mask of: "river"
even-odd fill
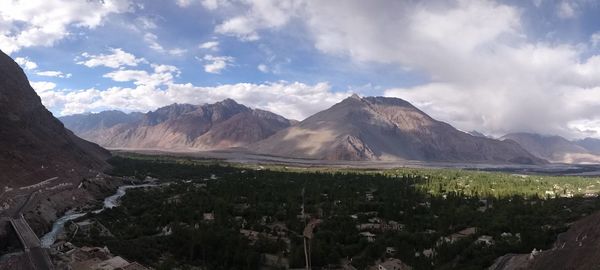
[[[118,188],[116,193],[104,199],[103,206],[102,208],[96,210],[85,212],[77,212],[70,210],[66,212],[63,216],[56,220],[53,224],[51,231],[41,237],[40,241],[43,248],[49,248],[56,240],[57,235],[63,231],[65,225],[68,221],[76,219],[85,215],[90,212],[96,213],[100,213],[105,209],[113,208],[119,205],[119,199],[125,195],[128,189],[149,187],[153,187],[160,186],[157,184],[143,184],[139,185],[125,185]]]

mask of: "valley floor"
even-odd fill
[[[129,154],[111,159],[113,175],[141,179],[149,177],[172,184],[159,187],[133,190],[127,193],[119,207],[84,216],[68,224],[63,240],[79,246],[105,246],[116,255],[160,269],[199,267],[203,269],[280,269],[305,267],[307,253],[313,269],[365,269],[389,264],[399,269],[483,269],[492,265],[497,258],[509,253],[529,254],[534,250],[550,250],[558,235],[566,231],[576,221],[600,209],[600,178],[584,177],[512,174],[450,169],[412,168],[392,169],[298,166],[286,164],[240,163],[226,163],[212,159]]]
[[[390,169],[402,167],[413,168],[431,168],[464,169],[470,170],[527,174],[567,175],[580,176],[600,176],[600,164],[567,164],[557,163],[541,165],[498,164],[478,163],[436,162],[427,162],[411,160],[355,161],[334,161],[303,159],[283,157],[264,155],[253,153],[243,149],[204,151],[191,150],[187,151],[169,151],[162,149],[127,149],[117,148],[110,151],[118,155],[128,155],[133,154],[197,159],[216,160],[224,161],[230,163],[250,164],[283,165],[298,167],[337,168]]]

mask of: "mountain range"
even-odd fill
[[[193,151],[225,149],[233,147],[241,147],[256,153],[275,156],[323,160],[419,160],[423,161],[539,164],[546,162],[530,154],[515,142],[497,140],[465,133],[432,118],[402,99],[379,97],[361,97],[354,95],[333,106],[310,117],[299,123],[266,111],[249,108],[230,99],[215,103],[202,105],[174,104],[143,114],[136,113],[130,114],[112,111],[90,114],[73,115],[60,118],[66,126],[84,138],[109,148],[178,150]]]
[[[51,177],[73,178],[91,174],[90,170],[101,170],[107,166],[104,160],[110,156],[109,152],[95,144],[86,141],[79,138],[72,133],[43,106],[39,97],[30,85],[25,73],[9,56],[0,51],[0,127],[0,150],[0,186],[19,186],[36,183]]]
[[[271,136],[276,132],[292,125],[294,121],[264,110],[252,109],[238,103],[231,99],[227,99],[213,104],[196,105],[186,104],[172,104],[144,114],[138,113],[127,114],[116,111],[107,111],[95,114],[87,114],[73,115],[59,118],[66,126],[83,138],[92,141],[109,148],[146,149],[162,149],[176,151],[199,150],[211,150],[245,146]]]

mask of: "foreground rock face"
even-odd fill
[[[448,124],[435,120],[406,101],[397,98],[371,97],[362,98],[354,95],[328,109],[310,117],[296,125],[281,131],[269,138],[250,146],[250,150],[261,153],[287,157],[333,160],[413,160],[430,161],[538,164],[546,162],[530,154],[514,142],[497,140],[473,136],[455,129]]]
[[[17,187],[36,183],[51,177],[76,178],[89,174],[91,170],[101,170],[107,166],[104,160],[110,156],[109,152],[95,144],[82,140],[64,127],[42,104],[40,99],[30,85],[26,76],[21,68],[8,56],[0,51],[0,150],[0,187],[8,186]]]
[[[243,146],[266,138],[278,131],[292,125],[293,121],[267,111],[249,108],[230,99],[226,99],[220,102],[198,106],[187,104],[173,104],[145,114],[125,114],[121,112],[103,112],[99,114],[89,114],[69,116],[60,118],[68,128],[76,132],[79,136],[109,148],[158,149],[175,150],[212,150]]]
[[[494,270],[525,269],[539,270],[546,269],[597,269],[600,265],[600,225],[600,212],[597,212],[574,223],[567,232],[560,235],[551,250],[542,251],[538,253],[526,254],[509,254],[497,259],[494,265],[488,269]]]

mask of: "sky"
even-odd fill
[[[113,109],[144,112],[174,103],[204,104],[231,98],[250,107],[268,110],[293,119],[301,120],[340,101],[354,93],[364,96],[385,96],[405,99],[433,117],[465,131],[476,130],[496,137],[511,132],[531,132],[560,135],[569,138],[600,137],[600,15],[600,0],[441,0],[437,1],[357,0],[99,0],[78,1],[58,0],[31,1],[0,0],[0,49],[12,57],[22,66],[44,105],[56,116]]]

